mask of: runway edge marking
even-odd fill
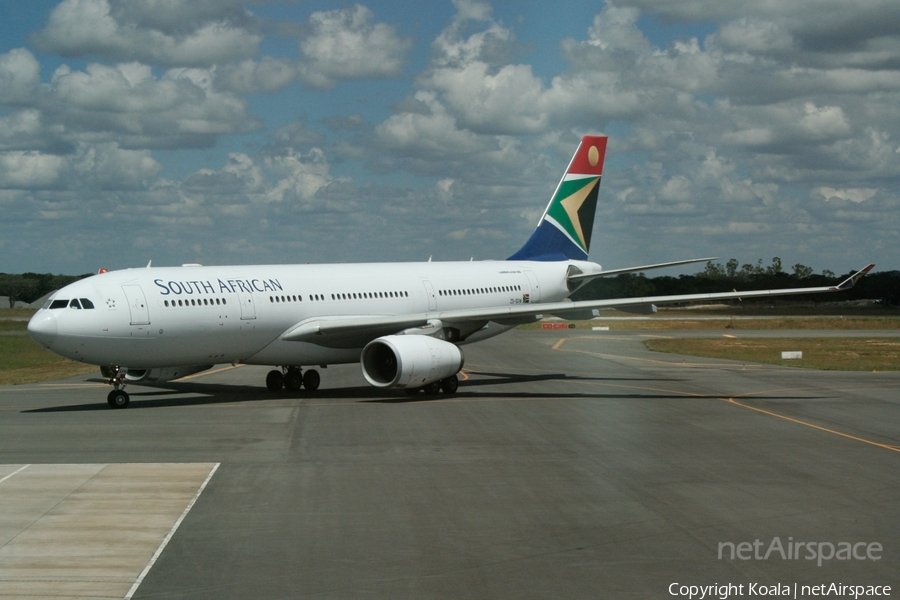
[[[177,530],[190,511],[221,464],[222,463],[216,463],[196,493],[172,527],[155,552],[126,595],[123,600],[130,600],[133,596]]]
[[[784,415],[738,402],[733,398],[722,399],[729,403],[765,414],[779,418],[798,424],[836,435],[875,446],[896,452],[900,452],[900,447],[890,445],[877,442],[845,433],[820,426]]]

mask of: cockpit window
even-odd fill
[[[81,304],[84,309],[93,309],[95,308],[93,302],[86,298],[81,298],[80,300]]]
[[[57,299],[53,300],[49,307],[51,309],[66,308],[70,302],[66,299]]]
[[[69,304],[70,309],[71,308],[77,309],[81,310],[81,306],[78,299],[72,299]]]

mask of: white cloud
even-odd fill
[[[33,190],[50,189],[57,189],[62,185],[69,168],[68,161],[61,157],[37,152],[29,152],[14,151],[0,153],[0,189],[29,189]]]
[[[543,87],[540,80],[534,76],[529,65],[507,65],[493,72],[487,63],[475,62],[459,68],[444,68],[435,70],[421,81],[421,86],[439,91],[448,107],[460,117],[460,121],[466,128],[482,133],[519,134],[543,132],[547,127],[550,117],[542,108]]]
[[[900,34],[895,30],[900,4],[881,0],[858,4],[826,0],[814,12],[804,3],[716,0],[617,0],[583,13],[579,25],[545,31],[555,38],[550,57],[517,40],[516,22],[502,23],[488,2],[454,0],[456,13],[432,39],[410,40],[402,32],[429,30],[413,20],[383,24],[369,8],[354,4],[275,24],[252,15],[257,5],[234,0],[63,0],[52,12],[45,28],[31,39],[42,51],[87,58],[61,67],[43,84],[40,72],[54,62],[21,48],[0,55],[0,199],[7,221],[45,226],[34,214],[55,220],[53,237],[76,239],[103,255],[100,220],[141,227],[133,245],[168,262],[388,258],[503,256],[528,236],[581,134],[611,132],[608,166],[601,189],[593,256],[612,266],[663,260],[677,247],[689,255],[734,253],[743,261],[774,254],[839,271],[852,256],[833,240],[845,240],[861,254],[877,243],[896,248],[900,201],[889,192],[900,180]],[[398,77],[377,85],[377,97],[346,85],[330,96],[326,90],[350,78]],[[672,24],[713,34],[656,45]],[[386,244],[375,224],[402,228],[408,241]],[[404,82],[405,64],[428,64]],[[349,242],[337,250],[328,242],[337,235]],[[0,244],[12,226],[0,222]],[[272,126],[265,139],[255,132],[264,124]],[[430,51],[409,63],[411,50]]]
[[[405,154],[432,156],[441,159],[446,157],[475,152],[482,148],[482,143],[475,134],[458,128],[456,121],[438,101],[434,93],[422,91],[415,94],[415,98],[425,109],[420,112],[404,111],[391,117],[376,127],[376,136],[383,147]]]
[[[779,152],[800,152],[800,147],[843,139],[852,134],[853,129],[843,109],[839,106],[817,106],[812,102],[792,102],[765,106],[749,107],[731,107],[726,104],[721,104],[717,107],[728,115],[735,126],[734,130],[723,134],[722,138],[726,143],[761,148],[775,149]]]
[[[871,199],[878,193],[878,189],[872,188],[861,188],[837,189],[830,187],[824,186],[812,189],[810,195],[812,198],[821,197],[828,201],[832,199],[844,200],[859,204]]]
[[[411,40],[398,37],[395,27],[382,23],[375,23],[373,11],[357,3],[352,8],[312,13],[309,20],[310,31],[300,42],[301,59],[300,68],[303,80],[313,88],[331,88],[341,79],[364,77],[392,77],[400,74],[407,54],[411,46]]]
[[[275,202],[298,201],[308,206],[313,199],[317,192],[331,183],[333,179],[329,173],[330,167],[323,150],[314,148],[305,155],[292,149],[275,156],[265,158],[266,168],[279,180],[266,194],[264,199]]]
[[[200,69],[172,69],[157,79],[149,67],[138,63],[120,64],[113,67],[90,62],[84,71],[74,71],[66,66],[58,68],[52,78],[46,112],[65,125],[68,131],[98,141],[117,141],[120,145],[134,148],[206,146],[210,144],[215,136],[249,130],[256,122],[246,114],[247,102],[234,95],[214,89],[212,71]]]
[[[282,89],[297,78],[299,74],[299,68],[295,62],[287,59],[278,59],[267,56],[258,61],[249,59],[239,62],[217,67],[214,73],[216,88],[236,93],[243,94],[274,93]]]
[[[515,37],[512,30],[493,20],[491,7],[487,4],[470,0],[454,0],[454,5],[458,11],[453,20],[437,37],[432,44],[431,64],[435,69],[454,68],[463,68],[470,64],[479,62],[493,64],[508,62],[507,58],[515,46]],[[473,24],[485,24],[481,31],[470,31]]]
[[[73,159],[75,172],[79,175],[78,185],[94,187],[101,190],[132,190],[148,188],[162,169],[162,165],[154,159],[147,150],[124,150],[112,142],[84,147]]]
[[[34,101],[40,79],[40,65],[32,53],[24,48],[18,48],[0,55],[0,105],[20,105]]]
[[[48,130],[43,123],[40,111],[33,109],[26,109],[14,113],[6,117],[0,117],[0,151],[9,150],[37,150],[46,151],[60,145],[58,137],[59,131]]]
[[[276,148],[259,162],[246,153],[230,153],[227,164],[221,169],[201,169],[187,178],[181,190],[195,202],[203,203],[214,202],[220,209],[226,206],[248,208],[247,199],[256,205],[272,203],[290,203],[293,207],[308,209],[323,203],[317,199],[317,193],[337,180],[330,173],[330,165],[323,151],[318,148],[312,148],[304,153],[290,147]]]
[[[429,70],[416,82],[421,89],[436,92],[449,114],[458,119],[460,127],[482,134],[496,134],[513,135],[546,131],[549,116],[543,106],[544,85],[534,74],[530,65],[506,63],[515,46],[515,37],[512,30],[493,20],[489,5],[467,0],[454,1],[458,12],[451,24],[442,31],[432,44],[432,56]],[[472,32],[472,26],[480,27]]]
[[[766,20],[742,18],[724,25],[709,41],[710,44],[716,44],[732,52],[763,55],[776,54],[782,55],[794,49],[794,41],[792,35],[782,24]]]
[[[154,0],[131,1],[99,0],[65,0],[52,11],[46,28],[34,34],[34,40],[42,50],[68,56],[99,56],[116,61],[134,61],[171,66],[204,66],[246,58],[257,53],[262,36],[253,30],[252,21],[237,2],[188,2],[184,0],[165,2]]]

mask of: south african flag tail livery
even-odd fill
[[[602,174],[608,138],[604,136],[584,136],[564,175],[560,181],[536,229],[522,248],[507,260],[559,261],[570,260],[587,260],[588,256],[600,181]]]

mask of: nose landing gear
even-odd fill
[[[108,375],[108,383],[115,388],[108,394],[107,401],[110,407],[118,409],[127,407],[131,401],[128,393],[124,391],[127,369],[121,368],[117,366],[113,366],[106,368],[101,368],[101,372],[105,375]]]

